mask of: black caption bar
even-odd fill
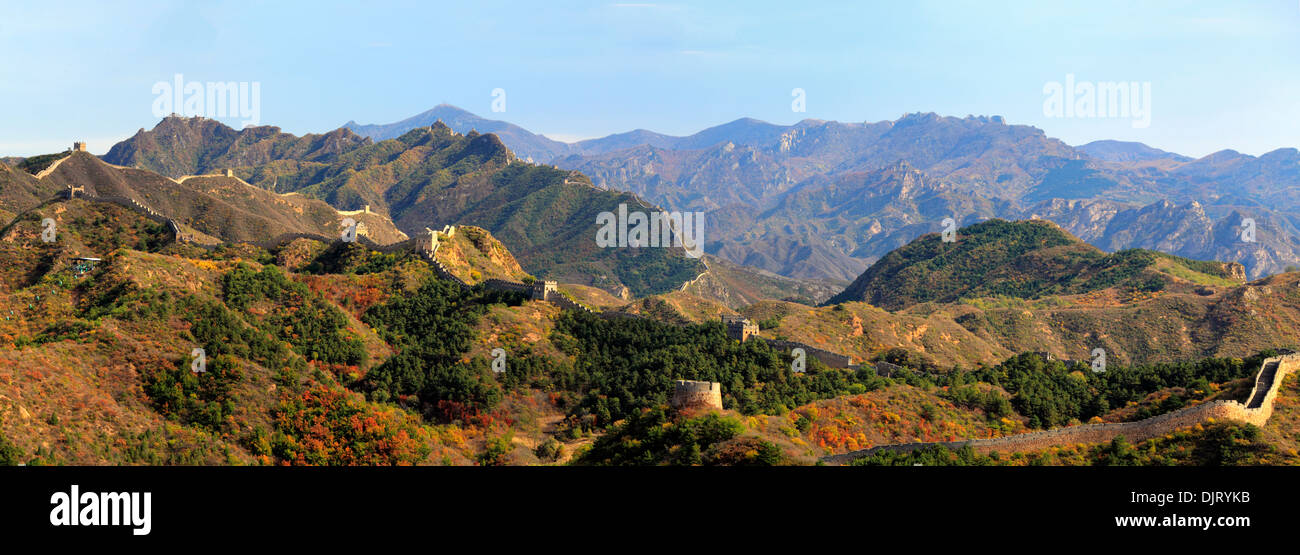
[[[933,540],[1030,528],[1050,534],[1067,532],[1088,538],[1133,537],[1242,539],[1253,533],[1287,529],[1290,512],[1285,504],[1299,493],[1297,470],[1284,468],[1007,468],[923,467],[727,469],[683,468],[384,468],[0,467],[0,525],[6,538],[95,542],[100,545],[125,546],[200,537],[218,544],[273,535],[308,542],[327,541],[341,533],[378,537],[477,537],[529,546],[600,531],[650,538],[678,527],[704,526],[703,541],[771,548],[775,532],[834,536],[869,531],[872,538],[916,533]]]

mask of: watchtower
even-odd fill
[[[727,329],[728,336],[741,342],[745,341],[749,338],[757,335],[759,331],[759,327],[747,319],[739,316],[723,315],[722,319]]]
[[[72,152],[87,152],[87,147],[85,142],[78,141],[73,143]]]
[[[557,282],[552,280],[535,280],[531,286],[531,300],[548,300],[553,295],[558,293]]]
[[[671,406],[677,410],[698,408],[722,410],[721,387],[719,382],[677,380],[675,384],[674,393],[671,400]]]
[[[427,227],[426,226],[425,231],[429,236],[429,245],[428,249],[430,253],[435,253],[438,249],[439,245],[438,234],[433,230]]]
[[[1057,360],[1051,353],[1044,351],[1039,351],[1030,353],[1037,357],[1044,362],[1051,362]]]

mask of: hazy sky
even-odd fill
[[[795,1],[620,3],[596,2],[292,2],[5,2],[0,32],[0,155],[27,155],[61,150],[80,138],[96,153],[156,122],[154,85],[182,73],[184,82],[258,82],[260,89],[260,123],[298,134],[331,130],[346,122],[389,123],[447,102],[492,119],[503,119],[563,141],[641,128],[680,135],[745,116],[785,124],[808,118],[875,122],[918,111],[952,115],[1003,115],[1009,123],[1034,125],[1073,145],[1104,138],[1132,140],[1198,157],[1227,147],[1254,155],[1300,144],[1300,0],[1241,2],[1120,2]],[[1078,82],[1150,82],[1150,125],[1135,129],[1132,118],[1055,118],[1044,115],[1045,84],[1065,81],[1068,73]],[[795,87],[806,91],[806,113],[791,111]],[[492,113],[493,89],[505,90],[505,113]],[[237,127],[244,118],[218,118]]]

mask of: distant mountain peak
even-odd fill
[[[386,124],[358,124],[352,120],[342,126],[364,136],[379,141],[401,137],[412,129],[427,128],[439,122],[454,132],[465,134],[472,132],[498,135],[519,157],[548,161],[569,154],[573,148],[568,144],[533,133],[509,122],[484,118],[457,106],[442,102],[433,108],[399,121]]]
[[[1166,159],[1182,162],[1192,161],[1192,158],[1178,154],[1154,148],[1139,142],[1135,142],[1112,140],[1097,140],[1075,148],[1096,159],[1114,162],[1139,162]]]

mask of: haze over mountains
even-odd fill
[[[680,138],[641,129],[570,144],[553,141],[504,122],[487,120],[445,104],[411,119],[384,126],[347,126],[377,139],[439,117],[461,133],[473,128],[501,129],[502,141],[522,155],[584,173],[598,186],[631,192],[670,209],[707,211],[712,225],[705,249],[728,260],[793,277],[850,281],[879,256],[926,232],[938,231],[944,217],[965,224],[993,217],[1016,219],[1039,217],[1055,221],[1074,234],[1104,249],[1150,248],[1190,258],[1242,262],[1251,278],[1274,273],[1300,263],[1300,242],[1295,213],[1300,201],[1300,152],[1286,147],[1254,158],[1228,149],[1196,160],[1132,142],[1098,141],[1074,148],[1030,126],[1009,125],[1000,117],[942,117],[935,114],[908,114],[895,121],[854,124],[810,119],[785,126],[744,118]],[[1248,218],[1255,221],[1255,242],[1242,241],[1242,223]]]

